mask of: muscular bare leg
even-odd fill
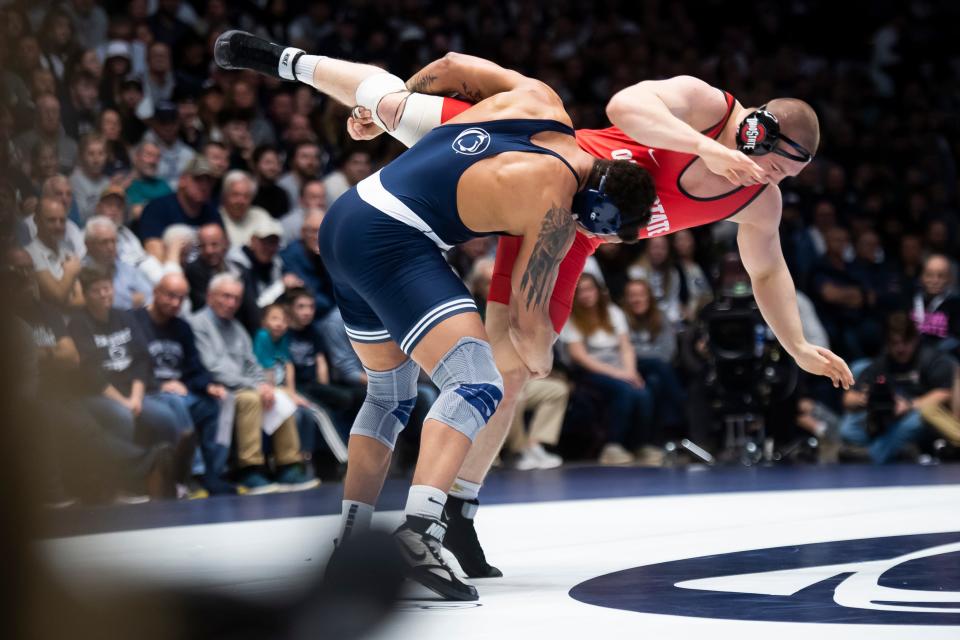
[[[263,39],[242,31],[227,31],[219,37],[214,48],[216,61],[222,67],[228,69],[251,69],[285,80],[296,80],[312,86],[319,91],[348,106],[360,104],[367,106],[358,96],[358,92],[375,95],[378,102],[386,93],[405,90],[404,82],[379,67],[324,56],[310,55],[299,49],[269,42]],[[361,87],[365,82],[375,76],[375,81],[365,93]]]
[[[479,490],[510,429],[521,390],[531,375],[517,354],[507,333],[508,321],[508,306],[488,301],[487,307],[486,326],[493,350],[496,364],[504,383],[503,400],[484,430],[480,432],[461,467],[447,501],[446,509],[447,533],[444,544],[457,558],[464,572],[470,577],[501,577],[503,572],[488,563],[479,542],[473,522],[478,504],[477,498]]]

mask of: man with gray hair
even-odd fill
[[[95,264],[113,274],[114,304],[116,308],[128,310],[141,307],[152,302],[152,284],[148,277],[139,269],[120,260],[117,251],[117,226],[107,217],[98,215],[89,219],[85,228],[85,238],[87,249],[86,263]]]
[[[257,189],[256,184],[249,174],[240,170],[232,170],[225,175],[222,188],[220,214],[228,238],[231,245],[237,247],[247,245],[256,227],[265,220],[272,220],[272,216],[265,210],[260,207],[252,205]]]
[[[251,338],[235,317],[243,298],[244,285],[234,274],[220,273],[211,279],[207,292],[207,306],[192,316],[189,321],[195,335],[197,348],[203,364],[210,373],[213,382],[232,392],[235,402],[235,431],[239,473],[238,484],[247,495],[308,489],[319,484],[317,480],[309,478],[303,470],[300,442],[293,413],[287,417],[271,435],[277,466],[275,481],[271,481],[266,474],[261,431],[264,425],[264,412],[270,410],[276,402],[275,387],[267,379],[254,354]]]

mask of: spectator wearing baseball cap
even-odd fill
[[[209,202],[214,181],[213,171],[209,163],[203,156],[195,155],[186,167],[178,182],[177,192],[154,200],[144,208],[139,225],[139,234],[146,251],[161,261],[165,261],[165,253],[162,239],[165,229],[173,224],[183,224],[195,227],[200,227],[207,224],[222,224],[219,214],[210,206]]]
[[[139,239],[126,225],[127,206],[126,193],[122,187],[116,184],[110,184],[101,193],[95,209],[96,215],[105,217],[112,221],[117,227],[117,253],[120,260],[132,266],[138,266],[147,256]]]
[[[103,71],[100,86],[100,99],[102,104],[109,107],[115,107],[119,101],[122,83],[131,72],[132,67],[131,44],[123,40],[112,40],[100,50],[103,58]]]
[[[145,134],[143,140],[155,143],[161,149],[161,156],[157,176],[162,179],[166,180],[172,189],[176,188],[181,174],[189,163],[195,152],[179,138],[179,113],[175,104],[168,101],[154,102],[154,109],[149,121],[150,130]]]
[[[238,273],[244,285],[244,299],[237,318],[252,335],[260,328],[260,320],[261,310],[277,301],[282,295],[287,287],[303,287],[302,279],[293,274],[283,274],[283,261],[278,254],[283,231],[282,226],[268,215],[263,219],[259,220],[252,230],[248,243],[241,246],[232,246],[227,255],[227,261],[234,272]]]

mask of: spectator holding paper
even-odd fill
[[[190,318],[201,360],[215,382],[224,386],[230,393],[227,402],[234,402],[236,444],[239,472],[238,483],[243,493],[257,494],[308,489],[316,486],[319,482],[306,476],[301,463],[300,442],[294,418],[295,404],[271,382],[255,357],[250,337],[235,317],[243,298],[244,284],[231,273],[222,273],[213,277],[208,288],[206,307]],[[272,481],[268,474],[262,444],[261,429],[270,435],[276,464],[276,473]]]

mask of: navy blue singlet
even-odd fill
[[[578,180],[573,167],[560,155],[530,141],[535,134],[551,131],[574,136],[574,129],[553,120],[513,119],[478,123],[450,124],[437,127],[403,154],[339,198],[327,213],[320,230],[321,255],[333,278],[335,293],[349,337],[356,342],[381,342],[392,339],[408,354],[437,323],[455,314],[476,311],[476,305],[463,284],[443,258],[441,251],[476,237],[494,234],[472,231],[463,224],[457,208],[457,188],[461,175],[478,161],[505,152],[524,152],[551,155],[561,160]]]
[[[577,174],[565,159],[553,151],[534,144],[530,138],[537,133],[552,131],[574,136],[573,128],[551,120],[521,120],[514,119],[471,124],[449,124],[435,128],[407,151],[379,172],[378,184],[412,210],[443,244],[450,246],[484,234],[472,231],[461,222],[457,207],[457,189],[460,178],[466,170],[479,161],[504,152],[524,152],[553,155],[565,163],[577,180]],[[361,198],[377,207],[376,188],[371,185],[358,186]],[[371,183],[378,179],[371,176]]]

